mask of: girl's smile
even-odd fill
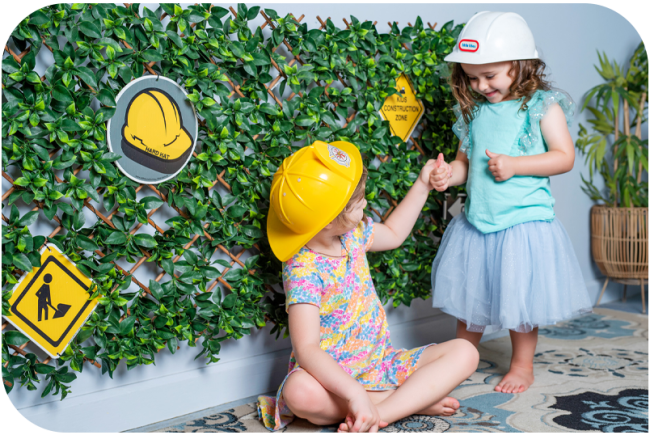
[[[461,64],[462,68],[467,75],[472,89],[476,92],[486,97],[490,103],[495,103],[511,99],[510,92],[510,87],[513,83],[513,79],[509,74],[512,62],[508,61],[484,64]]]

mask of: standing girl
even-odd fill
[[[283,261],[283,279],[293,352],[290,358],[289,371],[276,396],[259,398],[259,414],[268,429],[279,430],[297,415],[319,425],[341,423],[339,431],[370,432],[411,414],[452,415],[459,406],[458,400],[445,396],[474,372],[478,364],[478,351],[466,340],[454,340],[433,346],[425,346],[409,350],[393,348],[384,309],[375,291],[365,252],[397,249],[409,235],[430,191],[429,176],[435,165],[433,159],[427,163],[407,195],[383,225],[363,216],[366,172],[358,148],[347,142],[326,143],[318,141],[285,159],[272,182],[267,229],[270,245],[276,256]]]
[[[431,174],[431,183],[438,192],[465,183],[468,195],[464,211],[449,223],[432,266],[433,306],[457,318],[457,337],[468,340],[477,346],[483,333],[509,328],[513,351],[509,371],[496,387],[496,391],[511,393],[524,392],[533,382],[533,362],[539,326],[549,325],[591,310],[591,302],[569,237],[554,213],[549,177],[570,171],[574,163],[574,145],[567,127],[576,106],[567,95],[551,89],[544,79],[545,63],[539,59],[532,34],[523,18],[515,13],[481,12],[473,16],[460,34],[459,43],[445,60],[453,63],[451,81],[453,94],[458,103],[454,108],[458,120],[452,129],[460,140],[460,148],[453,162],[440,164]]]

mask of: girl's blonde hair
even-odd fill
[[[349,219],[347,215],[352,209],[356,203],[365,197],[365,190],[368,172],[364,164],[362,174],[360,180],[351,197],[345,207],[341,212],[332,222],[334,224],[340,224],[346,226],[352,225],[354,223]]]
[[[546,76],[544,72],[546,65],[541,59],[529,59],[525,60],[513,60],[509,74],[514,80],[509,89],[513,99],[518,99],[524,97],[520,110],[527,110],[527,104],[536,90],[547,90],[551,89],[550,83],[544,79]],[[477,109],[477,103],[488,101],[485,97],[473,91],[470,85],[469,78],[462,68],[460,63],[454,63],[452,69],[450,80],[453,95],[459,104],[464,121],[468,124],[473,118]]]

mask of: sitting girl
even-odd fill
[[[427,162],[415,184],[383,225],[365,217],[363,211],[367,203],[364,196],[367,173],[357,147],[347,142],[326,143],[318,141],[285,159],[273,179],[267,229],[270,245],[276,256],[283,261],[283,278],[293,352],[290,358],[289,371],[275,398],[260,395],[258,411],[267,429],[279,430],[297,416],[319,425],[329,425],[341,422],[338,431],[373,432],[410,414],[451,415],[459,408],[459,402],[446,395],[473,373],[478,365],[478,352],[468,341],[457,339],[433,346],[429,345],[409,350],[393,348],[384,309],[375,291],[365,252],[397,249],[409,235],[430,191],[429,176],[436,164],[434,160]]]

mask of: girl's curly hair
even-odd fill
[[[544,72],[546,65],[541,59],[527,59],[525,60],[515,60],[511,61],[511,68],[508,74],[513,78],[513,82],[510,87],[510,92],[514,99],[518,99],[524,97],[520,110],[527,110],[527,104],[536,90],[547,90],[551,89],[550,83],[545,80],[546,75]],[[473,91],[470,85],[469,78],[462,68],[460,63],[454,63],[452,69],[450,80],[453,95],[459,104],[464,121],[468,124],[473,118],[477,109],[477,103],[488,101],[485,97]]]

